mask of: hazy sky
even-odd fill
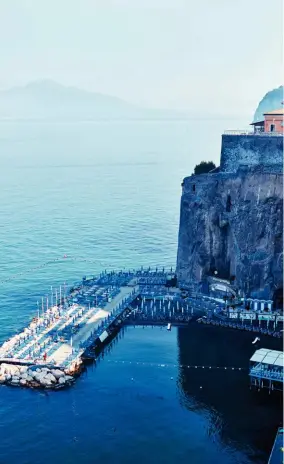
[[[266,91],[281,85],[283,69],[283,33],[282,0],[160,0],[0,0],[0,54],[1,60],[0,89],[42,78],[51,78],[62,83],[117,96],[132,102],[154,107],[182,108],[227,114],[251,114]]]

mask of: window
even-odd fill
[[[270,126],[270,132],[274,132],[275,130],[275,126],[276,125],[272,124]]]

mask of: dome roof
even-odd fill
[[[275,110],[279,110],[281,108],[281,104],[284,98],[283,94],[283,90],[284,90],[283,86],[281,86],[277,88],[268,92],[263,98],[260,102],[258,106],[254,115],[253,123],[264,120],[264,113],[268,113]]]

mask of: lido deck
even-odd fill
[[[165,271],[157,272],[143,271],[102,273],[100,276],[89,279],[84,278],[78,285],[74,285],[70,290],[68,296],[60,297],[58,302],[56,293],[56,304],[49,307],[47,298],[46,307],[42,301],[42,308],[38,310],[38,314],[26,328],[5,342],[0,348],[0,364],[7,364],[21,366],[37,367],[53,369],[62,369],[65,373],[72,374],[78,371],[83,362],[82,358],[87,349],[98,341],[102,342],[107,339],[111,331],[107,332],[139,295],[139,284],[151,284],[164,286],[169,275]],[[55,299],[53,294],[49,301]]]
[[[9,363],[23,365],[45,365],[66,370],[71,373],[81,364],[81,358],[86,348],[99,334],[99,329],[102,328],[106,329],[114,320],[137,295],[137,286],[129,285],[120,288],[115,296],[109,301],[108,300],[103,308],[96,306],[86,305],[74,303],[70,297],[67,304],[55,306],[48,308],[42,316],[33,320],[27,328],[4,343],[0,349],[0,363]],[[97,288],[101,290],[101,286],[93,289],[92,297],[96,294]]]
[[[50,377],[46,385],[51,388],[57,375],[59,384],[65,384],[65,378],[60,379],[60,375],[71,376],[79,372],[85,359],[96,357],[93,348],[100,347],[123,322],[133,324],[171,324],[176,325],[187,324],[194,318],[198,318],[202,313],[207,315],[209,321],[217,313],[222,313],[225,307],[222,301],[200,294],[186,293],[175,287],[176,281],[172,268],[168,273],[164,269],[111,272],[105,272],[96,277],[86,278],[69,289],[68,295],[60,290],[46,299],[46,304],[38,305],[38,313],[26,328],[5,342],[0,348],[0,383],[9,383],[16,385],[36,386],[34,380],[43,386],[47,380],[41,377]]]

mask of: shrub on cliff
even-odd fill
[[[212,170],[216,168],[216,166],[213,161],[205,162],[207,161],[202,161],[201,163],[195,166],[194,170],[194,174],[197,175],[207,173]]]

